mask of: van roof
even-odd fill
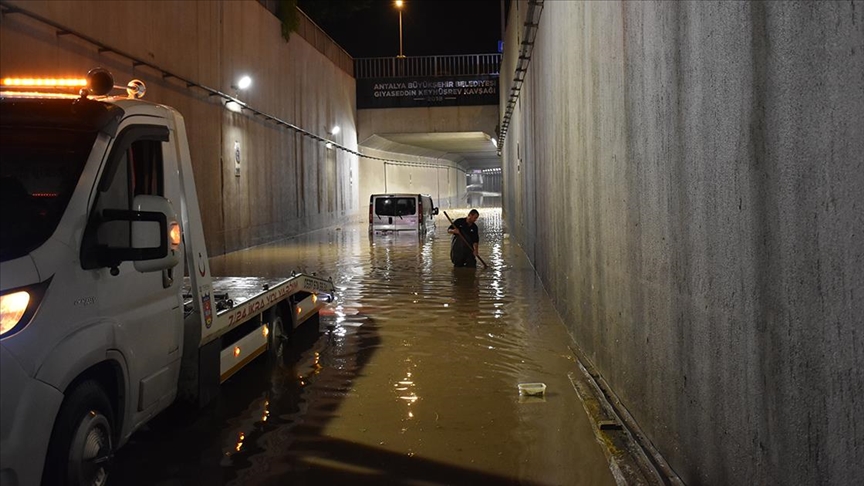
[[[386,194],[372,194],[369,198],[384,197],[421,197],[419,196],[426,197],[432,197],[428,194],[408,193],[390,193]]]

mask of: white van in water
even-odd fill
[[[415,230],[424,232],[434,225],[434,217],[439,211],[429,195],[415,194],[374,194],[370,196],[369,215],[369,232],[386,231]]]

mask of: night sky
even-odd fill
[[[406,0],[402,10],[403,32],[403,51],[406,56],[494,53],[498,51],[498,42],[501,38],[501,0]],[[396,56],[399,52],[399,33],[398,12],[393,0],[299,0],[298,5],[308,15],[354,58]]]

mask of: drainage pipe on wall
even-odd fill
[[[529,0],[522,34],[519,54],[514,72],[510,93],[501,124],[498,146],[499,146],[498,155],[501,156],[501,147],[503,147],[512,117],[513,111],[518,100],[531,58],[545,0]]]

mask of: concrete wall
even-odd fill
[[[359,203],[363,210],[360,220],[368,222],[368,207],[371,194],[392,193],[407,193],[428,194],[432,197],[434,205],[442,211],[465,206],[466,179],[464,170],[455,163],[445,160],[389,152],[363,147],[362,154],[389,160],[385,161],[367,158],[360,158],[360,170],[363,175],[359,189]]]
[[[205,233],[211,256],[336,224],[358,213],[357,156],[325,149],[324,144],[253,117],[228,111],[218,99],[144,66],[135,68],[129,60],[109,52],[101,53],[91,45],[18,14],[5,14],[0,21],[0,75],[82,75],[97,65],[111,69],[119,85],[134,77],[144,80],[148,88],[146,99],[176,107],[186,119]],[[193,81],[237,96],[257,109],[324,137],[335,123],[343,129],[333,140],[355,150],[357,145],[354,79],[297,34],[287,43],[281,38],[279,21],[257,1],[12,1],[10,2],[128,54]],[[243,73],[253,77],[253,86],[237,94],[232,87]],[[234,142],[239,142],[241,153],[241,176],[234,176]]]
[[[859,2],[546,2],[529,70],[504,147],[505,214],[513,236],[527,251],[578,346],[598,369],[675,471],[689,484],[864,484],[864,127],[864,5]],[[514,2],[508,24],[501,93],[508,93],[527,3]]]
[[[495,137],[495,129],[498,119],[498,106],[457,106],[451,107],[380,108],[376,109],[365,109],[357,110],[358,128],[358,140],[363,141],[376,134],[404,133],[482,132]]]

